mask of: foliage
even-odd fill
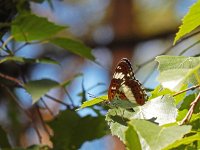
[[[11,101],[13,106],[7,110],[9,121],[14,122],[15,128],[1,126],[0,131],[0,148],[7,149],[12,149],[12,143],[7,137],[13,134],[21,132],[20,124],[26,123],[24,130],[31,126],[36,132],[41,143],[42,143],[40,132],[37,127],[40,126],[48,133],[51,128],[53,134],[48,135],[53,145],[53,149],[65,150],[66,149],[78,149],[85,141],[89,141],[100,138],[109,133],[118,137],[125,144],[127,149],[131,150],[138,149],[136,150],[187,149],[191,148],[196,149],[200,148],[200,135],[199,131],[200,115],[199,91],[200,83],[200,57],[172,56],[163,55],[157,56],[155,60],[158,64],[158,80],[160,85],[151,91],[149,98],[144,105],[140,106],[131,105],[130,102],[117,100],[109,101],[107,95],[96,97],[88,102],[86,96],[87,91],[84,87],[82,81],[82,94],[81,96],[83,104],[77,109],[72,100],[70,104],[49,95],[48,92],[56,88],[61,88],[70,99],[69,93],[66,89],[75,78],[81,76],[79,74],[66,81],[60,82],[47,78],[42,78],[37,80],[33,80],[21,72],[24,66],[39,64],[59,65],[59,62],[49,57],[33,58],[28,58],[16,55],[16,53],[26,46],[36,44],[42,44],[47,43],[52,44],[74,54],[95,62],[95,58],[90,49],[81,42],[65,36],[60,36],[60,33],[67,29],[67,26],[59,25],[49,21],[46,18],[38,16],[30,12],[29,8],[30,2],[25,0],[20,0],[17,4],[15,9],[16,13],[11,18],[8,28],[3,28],[9,36],[2,43],[0,50],[3,54],[7,54],[1,56],[0,65],[9,65],[17,68],[17,75],[6,73],[0,73],[0,92],[1,98],[6,99],[7,103]],[[187,34],[199,26],[199,16],[200,0],[198,0],[190,9],[188,13],[183,19],[183,23],[179,31],[176,36],[174,43]],[[23,107],[21,100],[16,91],[18,88],[22,89],[31,96],[32,104],[29,109]],[[66,110],[59,111],[58,114],[52,111],[43,100],[44,96],[67,107]],[[80,110],[87,107],[94,111],[97,116],[80,116],[76,110]],[[99,109],[93,105],[104,103],[110,107],[105,116],[100,111],[108,109],[105,107]],[[41,112],[44,108],[53,116],[50,121],[42,116]],[[35,145],[27,148],[31,150],[50,149],[48,146]],[[13,49],[8,46],[13,43],[23,45],[16,49]],[[31,0],[41,4],[44,0]],[[18,142],[15,149],[23,149],[18,147]],[[29,5],[26,9],[21,6]],[[22,121],[21,117],[28,118]],[[53,5],[49,0],[49,5]],[[5,33],[1,32],[1,37]],[[125,107],[115,107],[123,105]]]
[[[189,11],[184,17],[182,21],[182,25],[179,28],[179,30],[174,40],[174,44],[181,38],[187,34],[191,32],[195,29],[200,25],[200,13],[199,9],[200,5],[200,0],[196,0],[198,1],[192,5]]]
[[[200,57],[194,57],[176,56],[159,56],[155,58],[159,63],[158,69],[160,73],[158,77],[158,80],[164,88],[167,88],[173,91],[178,91],[180,90],[182,86],[186,85],[189,83],[197,84],[199,79],[198,74],[200,73],[198,73],[200,66]],[[197,78],[196,76],[197,73]]]
[[[151,95],[146,103],[142,106],[136,106],[132,108],[133,110],[115,107],[115,108],[110,109],[106,115],[106,120],[110,128],[112,134],[117,136],[127,145],[127,149],[134,150],[135,148],[140,149],[150,149],[157,150],[180,147],[181,146],[189,146],[199,140],[199,125],[197,125],[199,122],[199,103],[196,104],[193,110],[190,123],[188,125],[180,126],[178,125],[184,123],[182,122],[191,106],[192,103],[196,97],[194,94],[186,95],[186,90],[188,86],[194,84],[198,84],[200,71],[199,67],[200,61],[199,63],[200,57],[168,56],[160,56],[155,59],[160,63],[158,68],[160,72],[159,76],[159,80],[161,85],[156,88],[151,93]],[[179,79],[183,79],[179,82],[179,86],[173,86],[178,81],[175,79]],[[96,99],[92,99],[94,100],[89,101],[90,104],[96,103]],[[170,82],[167,87],[169,89],[165,89],[165,82]],[[188,71],[183,74],[181,70],[185,70]],[[196,144],[195,149],[200,145]],[[196,86],[197,89],[200,86]]]
[[[54,148],[60,150],[71,149],[71,150],[80,148],[84,141],[88,141],[93,139],[95,138],[99,138],[105,135],[106,133],[106,124],[103,116],[96,117],[88,116],[83,117],[79,116],[76,112],[68,110],[65,111],[60,113],[60,114],[57,119],[49,123],[50,127],[54,130],[54,135],[52,138],[52,140],[54,144]]]

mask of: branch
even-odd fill
[[[41,101],[49,112],[53,117],[54,115],[54,114],[46,103],[42,97],[41,100]]]
[[[194,86],[193,86],[184,90],[178,92],[172,95],[174,97],[187,91],[196,89],[196,88],[200,87],[200,85],[196,85]]]
[[[182,125],[189,122],[194,111],[195,106],[197,105],[200,99],[200,92],[197,97],[195,99],[190,105],[190,108],[188,112],[184,118],[181,122],[180,125]]]
[[[177,45],[173,45],[164,50],[165,51],[159,54],[159,55],[163,55],[168,53],[168,51],[169,53],[171,49],[177,46],[183,42],[184,41],[200,33],[200,31],[198,31],[194,33],[183,38],[179,41],[175,44]],[[155,58],[154,57],[149,60],[139,65],[138,66],[138,67],[135,72],[139,71],[140,69],[146,65],[154,60]],[[179,55],[182,55],[186,51],[192,47],[199,43],[199,41],[196,42],[187,48],[182,51]]]
[[[65,106],[69,109],[74,108],[73,106],[66,103],[58,99],[51,96],[47,94],[45,94],[45,97],[49,98],[49,99],[61,104]]]
[[[38,106],[36,104],[36,110],[39,116],[39,118],[43,127],[43,128],[45,131],[49,136],[50,138],[51,134],[49,131],[49,130],[46,125],[44,121],[41,113]]]
[[[0,73],[0,77],[5,78],[3,79],[9,80],[17,84],[18,86],[23,87],[23,83],[19,80],[16,78],[6,75],[2,73]]]
[[[39,130],[33,121],[32,116],[32,114],[23,107],[16,97],[9,88],[3,85],[0,86],[3,86],[12,99],[13,99],[21,110],[25,113],[29,120],[29,122],[30,120],[38,136],[40,143],[42,143],[42,137],[39,131]]]

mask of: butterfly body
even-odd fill
[[[112,103],[117,104],[115,105],[121,107],[126,108],[131,108],[137,105],[143,105],[145,102],[146,98],[146,94],[139,81],[135,78],[132,67],[128,59],[124,58],[118,63],[118,64],[116,68],[112,79],[109,87],[108,94],[108,100]]]

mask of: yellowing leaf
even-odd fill
[[[76,110],[80,110],[80,109],[94,105],[104,101],[108,100],[107,94],[106,96],[105,94],[104,96],[97,97],[91,100],[87,101],[84,102],[79,109]]]
[[[192,5],[189,11],[184,17],[182,21],[182,25],[179,28],[179,30],[177,34],[176,35],[174,42],[174,44],[181,38],[195,29],[200,25],[200,0],[197,1],[197,2]]]

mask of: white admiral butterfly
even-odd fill
[[[117,106],[125,108],[131,108],[137,105],[142,105],[144,104],[147,97],[147,96],[140,82],[135,78],[133,70],[131,64],[128,59],[124,58],[122,59],[121,59],[116,68],[112,79],[109,87],[108,94],[108,99],[110,103],[115,103],[115,106]]]

